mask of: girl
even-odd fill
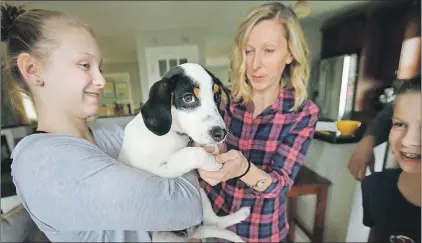
[[[64,13],[45,10],[32,10],[13,17],[10,13],[21,13],[8,6],[2,6],[2,37],[7,36],[8,52],[10,59],[9,66],[16,90],[26,92],[32,97],[37,110],[38,124],[37,133],[23,138],[13,151],[12,176],[19,196],[24,206],[38,226],[52,242],[147,242],[151,241],[148,231],[165,231],[180,230],[199,224],[202,220],[202,212],[198,180],[195,173],[190,173],[183,177],[174,179],[164,179],[124,165],[116,161],[122,143],[123,129],[117,126],[107,127],[94,126],[88,127],[86,120],[98,112],[99,95],[103,90],[105,82],[101,72],[102,57],[93,33],[90,29]],[[190,210],[179,210],[185,208]]]
[[[363,219],[363,224],[371,228],[370,242],[403,242],[410,243],[421,242],[421,78],[419,75],[406,82],[399,89],[396,96],[392,121],[392,127],[389,136],[389,142],[394,156],[400,167],[396,169],[387,169],[381,172],[376,172],[365,178],[362,183],[363,205],[364,216]]]

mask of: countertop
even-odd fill
[[[367,128],[367,124],[363,122],[362,122],[360,126],[355,132],[352,136],[345,136],[337,135],[332,129],[327,131],[319,131],[317,130],[314,135],[314,139],[326,142],[332,144],[350,144],[357,143],[362,139]],[[334,120],[322,118],[318,118],[318,122],[335,122]],[[320,129],[323,129],[327,127],[325,127],[320,127]],[[337,130],[335,126],[334,124],[334,130]]]
[[[357,143],[362,139],[363,135],[362,133],[358,133],[352,136],[337,136],[335,132],[325,132],[323,133],[316,131],[314,135],[314,139],[320,140],[326,142],[333,144],[342,144]]]

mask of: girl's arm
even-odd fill
[[[30,213],[54,231],[128,230],[153,231],[164,231],[181,230],[200,223],[202,219],[202,212],[198,180],[194,172],[175,179],[165,179],[127,166],[113,159],[92,145],[73,138],[63,137],[35,138],[19,147],[21,151],[14,156],[13,170],[14,181],[22,201]]]

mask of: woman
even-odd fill
[[[38,226],[52,242],[90,241],[101,242],[146,242],[151,241],[148,231],[164,231],[181,230],[200,223],[202,219],[202,213],[197,176],[191,173],[182,178],[164,179],[136,169],[128,167],[116,161],[122,143],[123,129],[117,126],[107,127],[96,126],[89,128],[86,120],[98,112],[99,95],[103,90],[105,82],[101,72],[102,57],[91,30],[74,19],[60,12],[44,10],[31,10],[16,17],[8,15],[14,12],[11,6],[2,7],[2,36],[7,35],[10,71],[15,80],[15,88],[26,92],[32,97],[37,110],[38,124],[38,132],[22,139],[13,151],[12,175],[19,196],[24,206]],[[10,20],[8,25],[4,25],[3,19]]]
[[[394,158],[398,163],[400,168],[385,169],[384,171],[374,173],[364,178],[362,182],[363,220],[364,225],[372,228],[371,233],[370,242],[403,242],[410,243],[421,242],[421,124],[421,75],[417,76],[404,83],[398,91],[393,106],[392,128],[389,134],[389,141]]]
[[[242,206],[251,206],[251,214],[248,219],[230,228],[247,242],[280,242],[285,240],[289,229],[286,216],[286,195],[302,165],[313,135],[319,109],[307,97],[306,90],[309,70],[308,57],[308,48],[298,19],[291,9],[277,2],[272,2],[253,9],[249,12],[238,29],[231,58],[231,67],[233,74],[232,96],[234,100],[230,107],[232,115],[225,114],[225,121],[230,133],[227,140],[227,152],[216,156],[217,160],[225,165],[219,172],[200,171],[200,177],[210,184],[205,187],[217,215],[225,215],[235,212]]]

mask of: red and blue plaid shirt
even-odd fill
[[[318,112],[318,107],[308,99],[296,112],[288,111],[294,106],[294,95],[293,90],[281,88],[279,96],[274,103],[253,120],[254,105],[251,101],[247,105],[233,102],[229,105],[232,112],[231,117],[224,111],[224,119],[230,134],[226,141],[227,151],[233,149],[241,151],[246,159],[269,174],[272,179],[272,184],[262,193],[247,186],[242,180],[232,179],[214,186],[206,184],[205,190],[213,206],[214,211],[217,215],[222,216],[235,212],[245,205],[251,207],[251,215],[244,221],[228,228],[235,232],[247,242],[279,242],[285,239],[288,233],[289,227],[286,214],[286,195],[292,185],[297,174],[303,163],[314,133]]]

